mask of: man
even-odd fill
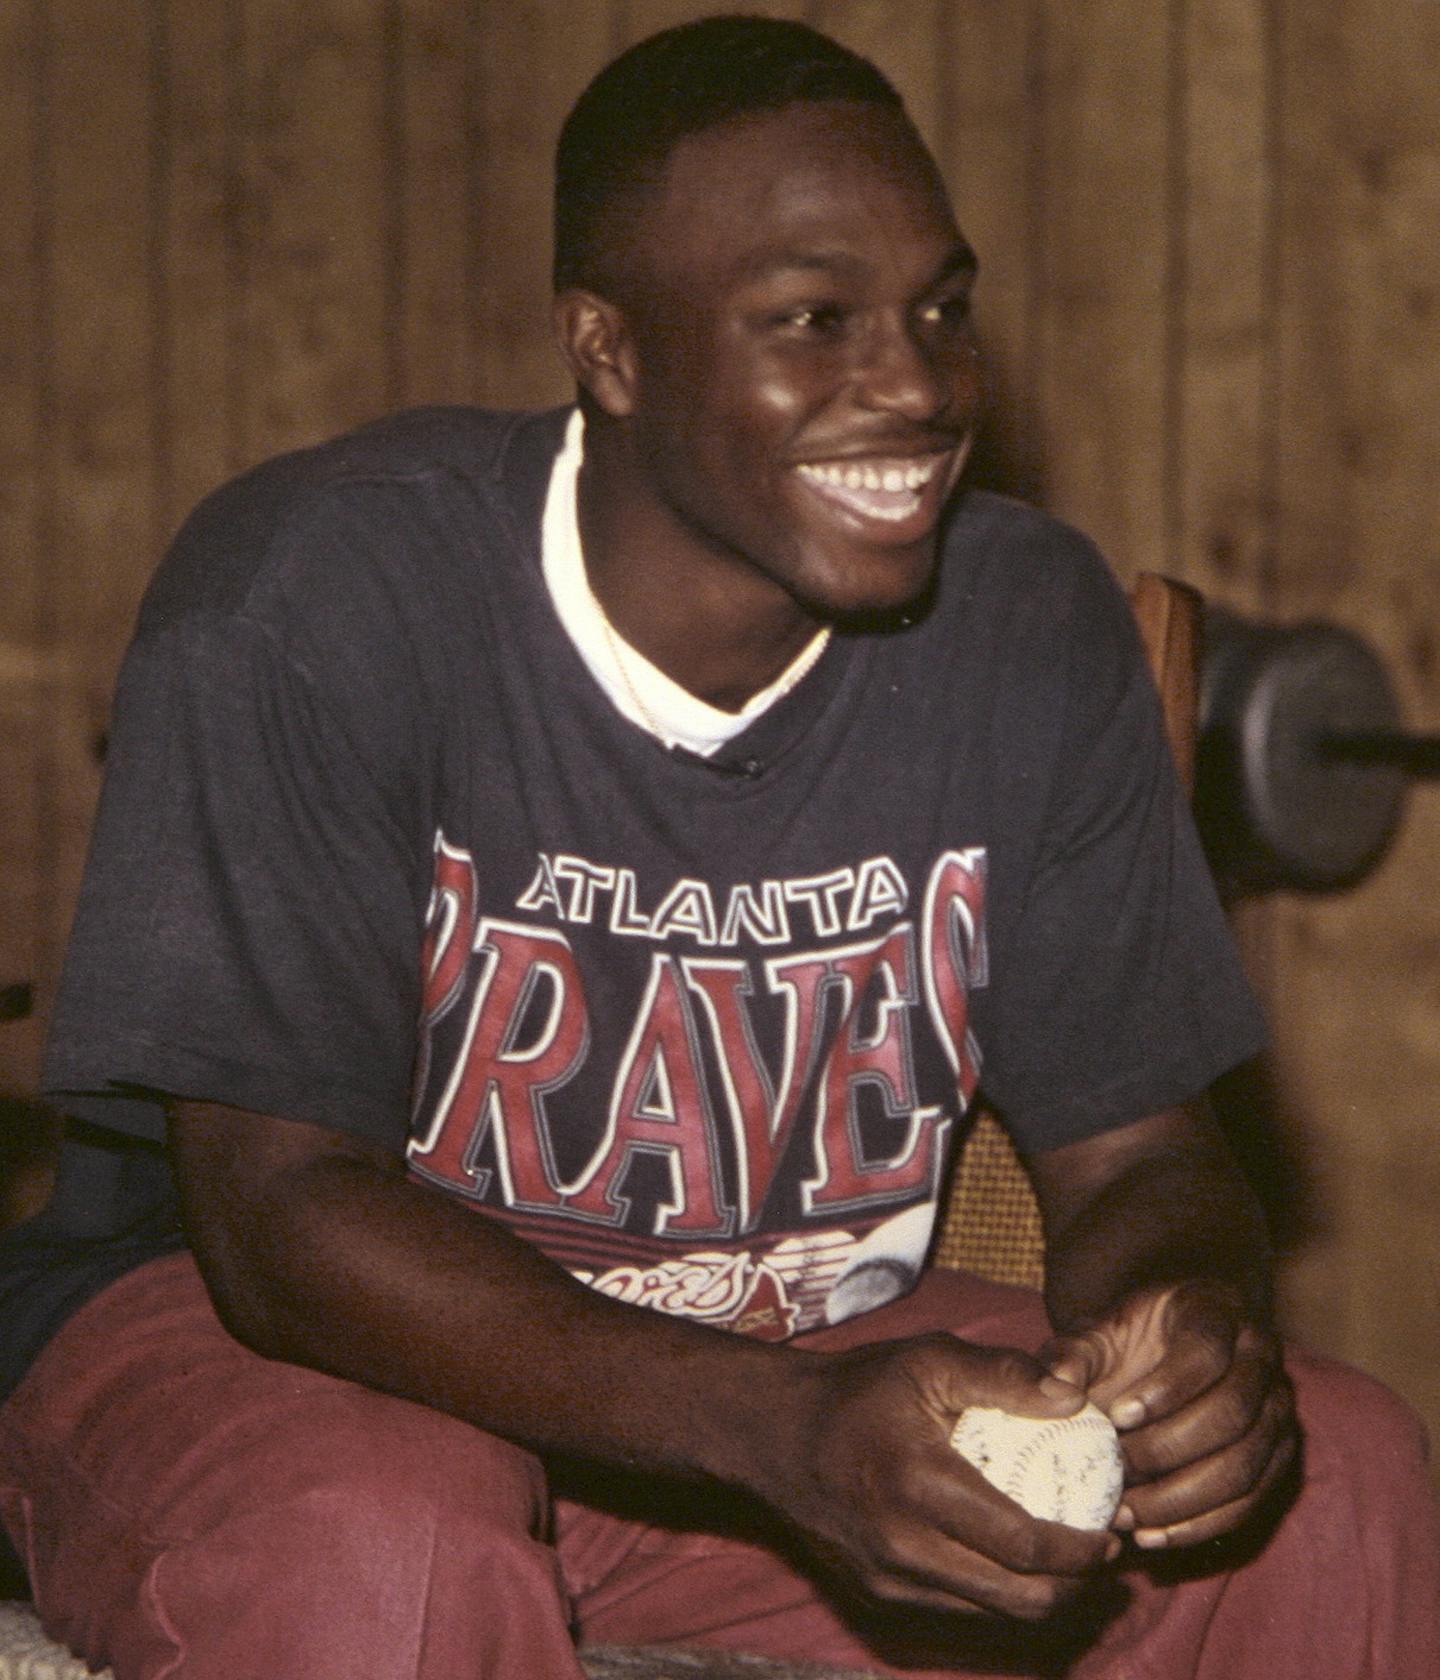
[[[1287,1655],[1318,1673],[1421,1674],[1433,1648],[1434,1532],[1412,1423],[1365,1379],[1296,1362],[1311,1474],[1294,1502],[1295,1409],[1272,1326],[1260,1221],[1195,1093],[1257,1044],[1257,1026],[1182,809],[1124,601],[1085,543],[1029,511],[958,488],[982,397],[968,304],[976,270],[931,160],[878,72],[799,25],[721,18],[653,38],[604,72],[573,112],[559,147],[555,327],[581,395],[574,415],[419,414],[261,468],[202,507],[151,588],[117,702],[110,773],[53,1038],[48,1085],[89,1126],[26,1253],[106,1192],[107,1214],[73,1298],[36,1314],[49,1338],[0,1417],[0,1487],[51,1625],[116,1676],[579,1674],[574,1640],[716,1644],[890,1672],[1251,1673]],[[950,1143],[981,1075],[1031,1157],[1048,1230],[1050,1341],[1036,1302],[922,1267]],[[1124,1430],[1129,1486],[1113,1532],[1090,1534],[1027,1518],[948,1447],[967,1404],[1065,1416],[1090,1393]],[[119,1135],[159,1141],[162,1115],[190,1259],[162,1227],[169,1168]],[[1368,1481],[1337,1452],[1337,1412],[1377,1434]]]

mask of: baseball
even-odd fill
[[[1035,1517],[1091,1531],[1107,1528],[1123,1496],[1123,1466],[1115,1427],[1098,1407],[1088,1402],[1077,1414],[1061,1418],[1034,1418],[1015,1415],[996,1408],[972,1407],[962,1412],[951,1435],[951,1445],[979,1470],[989,1482]]]

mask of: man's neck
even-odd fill
[[[634,481],[624,454],[598,426],[587,434],[586,453],[577,488],[577,512],[587,578],[603,612],[619,634],[676,683],[718,709],[735,712],[778,677],[808,647],[823,626],[737,556],[717,552],[644,495],[630,492]]]

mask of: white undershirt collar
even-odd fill
[[[616,708],[630,721],[671,747],[681,746],[700,756],[712,756],[800,681],[824,651],[831,631],[823,627],[779,677],[733,713],[714,707],[678,684],[620,636],[607,619],[586,575],[578,525],[576,485],[583,454],[584,417],[578,408],[570,416],[562,448],[552,468],[542,520],[542,571],[559,619],[591,673]]]

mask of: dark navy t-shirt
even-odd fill
[[[414,413],[258,469],[201,506],[155,579],[119,684],[106,784],[45,1068],[50,1099],[90,1124],[154,1144],[163,1135],[161,1092],[213,1101],[346,1131],[406,1154],[415,1181],[505,1221],[597,1289],[728,1328],[775,1338],[846,1316],[904,1288],[922,1265],[948,1158],[978,1080],[1028,1151],[1074,1142],[1186,1098],[1257,1047],[1261,1033],[1165,750],[1159,712],[1124,596],[1086,541],[1029,508],[971,491],[953,506],[933,596],[890,630],[836,634],[807,678],[710,760],[664,747],[615,712],[558,623],[540,570],[539,510],[565,418],[451,410]],[[160,1179],[125,1205],[159,1247]],[[34,1290],[12,1289],[0,1313],[49,1322]]]

